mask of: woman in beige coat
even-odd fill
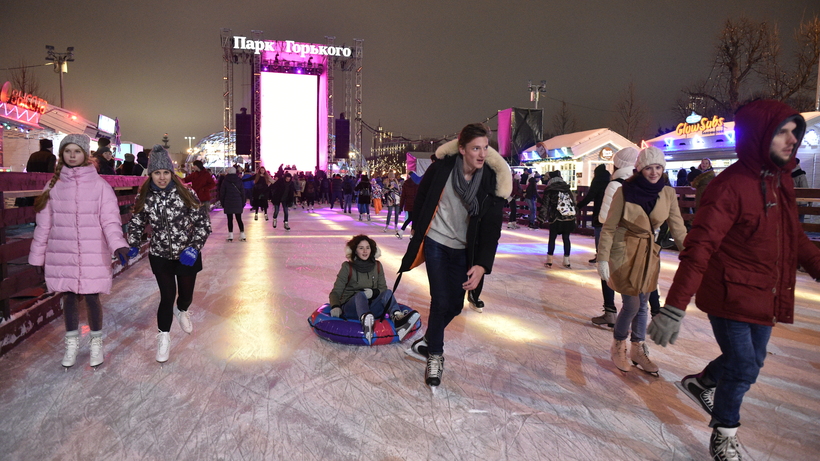
[[[660,265],[659,256],[660,247],[655,242],[655,236],[661,225],[667,221],[675,242],[679,249],[683,248],[686,232],[674,189],[665,185],[662,179],[665,167],[664,153],[655,147],[648,147],[640,152],[635,166],[637,171],[614,195],[607,218],[602,228],[598,252],[598,268],[600,276],[614,290],[622,294],[623,306],[617,317],[613,333],[614,339],[611,349],[612,360],[620,370],[626,372],[630,370],[630,361],[648,373],[657,375],[658,367],[647,357],[648,349],[644,342],[646,332],[649,294],[656,289]],[[627,341],[631,331],[631,349],[627,356]]]

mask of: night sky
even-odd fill
[[[119,118],[124,140],[150,146],[168,132],[173,152],[188,148],[184,136],[200,138],[221,130],[223,63],[219,37],[221,28],[231,28],[234,35],[250,36],[252,29],[264,31],[263,39],[325,44],[325,35],[335,35],[337,45],[352,46],[354,37],[363,39],[363,120],[407,136],[441,136],[456,132],[467,123],[484,120],[505,107],[532,107],[526,81],[548,80],[547,99],[541,99],[547,131],[562,99],[568,102],[581,130],[611,126],[615,102],[631,80],[636,84],[639,96],[651,111],[651,130],[678,123],[671,109],[682,87],[708,75],[713,63],[715,42],[725,20],[746,15],[754,20],[778,23],[782,42],[787,46],[799,21],[820,14],[820,2],[813,0],[781,1],[637,1],[625,2],[578,0],[571,2],[522,1],[307,1],[303,0],[198,2],[112,0],[108,1],[8,0],[0,5],[0,69],[17,66],[22,58],[29,65],[45,63],[45,45],[53,45],[58,52],[74,45],[76,62],[71,63],[64,82],[66,107],[95,122],[99,113]],[[47,66],[32,69],[50,103],[59,104],[59,77]],[[235,79],[249,78],[247,69],[236,67]],[[237,92],[235,109],[249,103]],[[338,88],[337,115],[344,97]],[[0,71],[2,81],[9,80],[9,71]]]

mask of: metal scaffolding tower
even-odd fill
[[[251,166],[255,172],[259,167],[261,147],[261,83],[261,55],[248,53],[251,62],[252,70],[252,92],[251,96],[252,100],[252,125],[251,132],[253,147],[251,151]],[[259,30],[252,30],[252,36],[254,41],[262,41],[263,31]]]
[[[329,57],[328,58],[325,66],[327,75],[327,96],[328,132],[328,153],[327,151],[328,164],[332,163],[334,159],[335,131],[335,123],[334,102],[333,98],[334,92],[334,73],[335,63],[331,62],[333,58]],[[325,36],[328,46],[330,47],[335,45],[335,36]]]
[[[354,64],[353,68],[355,73],[355,95],[354,140],[354,149],[360,153],[362,164],[364,167],[364,154],[362,150],[362,50],[363,39],[354,39]]]
[[[232,28],[222,28],[220,34],[221,44],[223,51],[223,62],[224,66],[223,79],[223,129],[226,139],[231,140],[230,134],[235,131],[233,103],[233,65],[235,61],[235,56],[233,50]],[[225,146],[224,155],[231,155],[235,150],[235,146],[232,142],[228,141]]]

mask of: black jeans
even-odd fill
[[[233,219],[235,216],[237,223],[240,232],[244,232],[244,226],[241,217],[241,213],[236,213],[238,214],[227,214],[228,219],[227,223],[229,232],[233,232]]]
[[[444,337],[444,331],[450,322],[462,311],[465,292],[462,286],[467,280],[467,260],[466,249],[454,249],[441,244],[429,238],[424,239],[424,253],[430,289],[431,302],[427,328],[425,336],[427,341],[429,354],[443,355]]]

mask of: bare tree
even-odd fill
[[[620,100],[616,103],[615,110],[615,119],[613,123],[613,129],[631,141],[637,143],[644,138],[649,125],[647,118],[648,111],[644,105],[639,101],[635,87],[634,82],[630,82],[625,90],[622,92]]]
[[[778,30],[764,22],[756,23],[744,17],[736,20],[728,19],[718,38],[715,60],[710,76],[685,88],[683,92],[686,98],[676,101],[675,111],[684,116],[692,111],[715,114],[731,120],[736,110],[746,100],[757,97],[769,98],[789,103],[798,109],[809,109],[811,99],[807,94],[811,88],[820,55],[820,20],[816,17],[801,23],[794,35],[797,50],[789,66],[783,63]]]
[[[810,20],[801,24],[794,34],[794,39],[797,44],[797,48],[794,56],[792,70],[782,64],[779,42],[772,43],[772,49],[770,53],[770,59],[765,67],[761,70],[761,74],[765,80],[769,96],[780,101],[789,102],[796,108],[810,110],[812,106],[804,108],[799,107],[801,99],[810,102],[811,98],[802,93],[813,90],[814,78],[820,56],[820,19],[816,16]]]
[[[10,76],[10,81],[13,87],[25,93],[34,95],[46,100],[48,99],[40,89],[39,82],[33,71],[33,67],[40,67],[36,66],[28,65],[24,59],[21,59],[18,67],[11,69]]]
[[[561,109],[557,112],[553,118],[553,126],[556,136],[559,135],[575,132],[578,124],[576,119],[567,106],[567,103],[562,101]]]

